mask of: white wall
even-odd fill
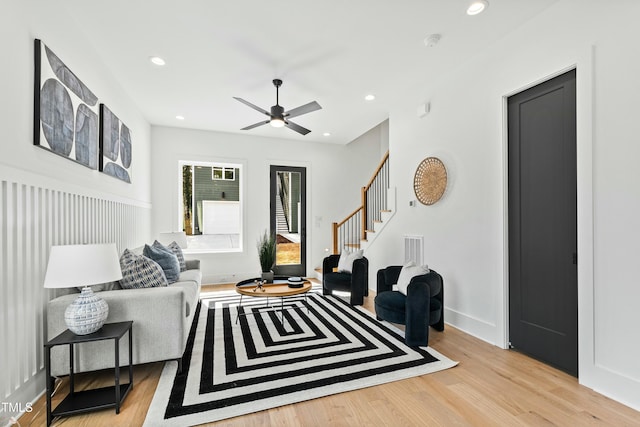
[[[45,176],[137,201],[150,202],[150,189],[148,156],[150,126],[130,99],[109,73],[108,58],[103,59],[75,28],[71,12],[59,5],[35,0],[11,0],[3,3],[3,12],[0,17],[1,29],[0,46],[2,53],[2,95],[3,101],[0,105],[0,118],[3,123],[0,150],[0,162]],[[33,130],[34,39],[41,39],[99,99],[131,129],[132,139],[132,186],[120,181],[53,154],[41,148],[33,146]]]
[[[269,165],[303,166],[307,168],[307,274],[311,274],[314,268],[320,266],[325,253],[324,248],[331,248],[331,223],[340,221],[356,208],[360,201],[360,189],[369,179],[384,154],[381,150],[387,146],[386,121],[349,144],[341,145],[299,142],[252,136],[249,130],[245,135],[152,126],[152,187],[153,215],[152,230],[155,236],[161,232],[177,230],[179,226],[179,161],[217,161],[243,164],[243,251],[239,253],[217,253],[190,255],[201,260],[203,283],[226,283],[257,276],[259,271],[256,243],[260,234],[269,227]]]
[[[391,181],[397,188],[398,212],[367,255],[373,261],[372,270],[402,261],[401,235],[407,234],[425,235],[425,257],[429,265],[445,276],[445,320],[491,343],[504,347],[507,341],[506,292],[507,284],[506,247],[505,144],[503,97],[570,68],[577,67],[578,100],[579,282],[579,382],[635,408],[640,408],[640,341],[636,339],[640,313],[637,309],[640,293],[635,265],[640,255],[637,241],[640,228],[640,169],[637,164],[640,155],[637,95],[640,91],[640,58],[637,54],[639,2],[628,0],[605,2],[564,0],[544,12],[441,81],[417,84],[390,113],[390,137]],[[409,201],[415,199],[412,187],[413,172],[422,159],[429,156],[441,157],[447,168],[450,183],[442,200],[433,206],[408,207]],[[422,119],[416,118],[415,107],[425,98],[431,101],[431,113]]]
[[[138,245],[148,238],[151,206],[149,168],[150,125],[110,75],[107,64],[76,30],[70,13],[60,3],[28,0],[4,0],[0,17],[0,44],[2,77],[0,81],[0,202],[0,368],[0,402],[18,403],[23,407],[45,389],[44,376],[43,344],[46,332],[44,305],[54,294],[42,288],[50,245],[115,241],[121,246]],[[131,129],[133,146],[132,163],[132,184],[127,184],[33,145],[34,59],[34,38],[39,38],[52,49],[89,88]],[[9,414],[0,413],[0,425],[4,425]]]

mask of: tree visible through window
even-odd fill
[[[182,193],[180,199],[181,227],[187,235],[188,249],[196,251],[237,251],[241,249],[242,235],[242,196],[241,175],[242,165],[222,163],[181,161],[180,165],[182,172]]]

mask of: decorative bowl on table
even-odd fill
[[[304,283],[304,280],[300,277],[289,277],[287,281],[288,286],[291,288],[299,288],[303,287]]]

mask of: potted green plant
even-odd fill
[[[276,260],[276,237],[274,233],[269,233],[266,229],[258,240],[257,245],[258,253],[262,274],[262,279],[268,282],[273,282],[274,274],[272,270]]]

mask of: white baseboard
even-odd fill
[[[240,281],[248,279],[255,278],[257,274],[254,272],[246,272],[248,273],[218,274],[203,274],[201,285],[218,284],[234,284]]]
[[[445,308],[444,318],[446,323],[457,328],[466,333],[493,345],[499,345],[495,342],[496,332],[496,325],[490,323],[479,319],[477,319],[449,308]]]
[[[640,412],[640,382],[636,379],[596,363],[588,366],[581,366],[578,379],[580,384],[590,388],[599,393],[634,409]]]
[[[9,421],[12,417],[17,419],[26,412],[30,412],[38,399],[46,392],[45,387],[45,370],[40,370],[33,376],[26,381],[10,395],[2,400],[2,404],[6,403],[18,410],[13,410],[9,405],[5,406],[0,406],[0,426],[5,427],[1,422]]]

